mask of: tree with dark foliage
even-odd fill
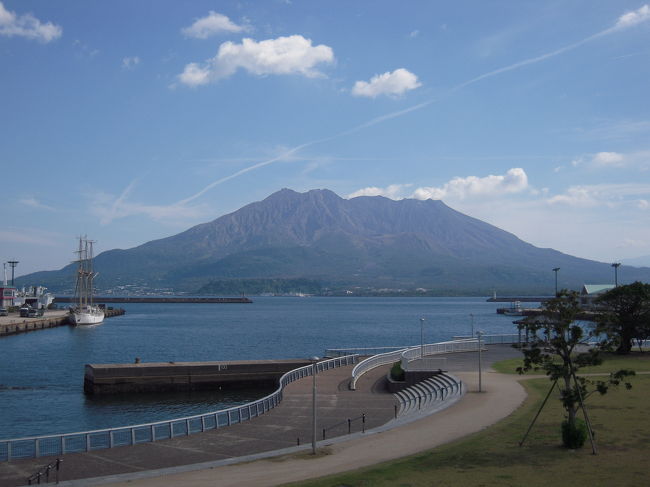
[[[588,432],[593,444],[593,434],[584,403],[588,396],[596,392],[604,395],[610,386],[620,384],[628,375],[634,375],[633,371],[623,370],[610,374],[608,381],[576,376],[581,367],[603,363],[598,348],[586,347],[586,341],[594,335],[575,320],[580,308],[577,293],[563,290],[558,293],[557,297],[546,302],[541,316],[527,318],[518,325],[520,329],[525,331],[529,341],[523,347],[524,364],[516,370],[521,373],[531,370],[543,370],[553,383],[549,396],[556,385],[560,392],[560,399],[566,413],[566,418],[562,425],[563,444],[569,448],[580,448],[584,443]],[[576,416],[579,409],[583,410],[586,424]],[[630,384],[626,382],[626,387],[631,388]]]
[[[619,286],[610,290],[595,300],[603,310],[596,329],[598,333],[606,336],[609,346],[619,354],[627,354],[631,352],[634,339],[642,340],[650,336],[650,284],[642,283],[638,281],[631,284]]]

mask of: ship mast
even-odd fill
[[[93,244],[96,242],[91,240],[86,240],[87,248],[87,261],[88,283],[88,297],[89,305],[92,306],[93,304],[93,280],[95,276],[93,269]]]
[[[85,236],[79,236],[79,249],[74,253],[78,254],[77,263],[77,289],[78,305],[81,309],[86,306],[92,306],[93,302],[93,286],[92,282],[95,276],[93,269],[93,245],[95,241],[90,240]]]

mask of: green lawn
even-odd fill
[[[600,366],[586,367],[580,369],[580,373],[606,373],[616,371],[622,369],[631,369],[637,372],[650,372],[650,352],[643,352],[633,351],[629,356],[622,356],[611,353],[603,353],[602,356],[604,360]],[[516,374],[516,368],[523,365],[523,359],[510,359],[495,363],[492,367],[497,371],[503,373]],[[527,374],[544,374],[544,371],[531,371]]]
[[[412,487],[425,486],[591,486],[631,486],[648,485],[650,481],[645,463],[650,452],[650,409],[647,404],[650,393],[650,376],[641,375],[632,378],[633,390],[617,389],[604,396],[594,395],[588,399],[589,414],[596,432],[598,455],[592,455],[589,442],[579,451],[566,450],[561,446],[560,429],[563,413],[558,400],[550,401],[540,416],[524,447],[517,446],[550,386],[548,379],[524,380],[529,396],[524,405],[511,416],[482,432],[445,446],[403,459],[385,463],[353,472],[290,485],[308,487],[349,487],[386,486]],[[621,361],[621,367],[632,368],[638,358]]]

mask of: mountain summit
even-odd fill
[[[152,289],[170,288],[176,291],[235,293],[248,290],[246,282],[307,282],[337,292],[353,289],[375,292],[382,290],[414,291],[418,289],[435,294],[448,294],[535,293],[551,294],[554,290],[553,267],[560,267],[560,287],[577,288],[586,282],[609,283],[613,278],[610,265],[573,257],[551,249],[538,248],[503,230],[449,208],[442,201],[405,199],[396,201],[379,196],[345,199],[328,190],[313,190],[303,193],[283,189],[260,201],[171,237],[149,242],[131,249],[106,251],[95,258],[95,268],[102,274],[97,284],[104,289],[130,284]],[[55,290],[60,289],[71,272],[66,268],[59,271],[36,273],[20,278],[19,283],[41,283]],[[624,268],[619,271],[624,280],[649,279],[650,269]]]

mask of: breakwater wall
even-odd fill
[[[111,296],[107,297],[103,296],[93,298],[96,303],[185,303],[222,303],[220,304],[237,303],[247,304],[253,302],[251,299],[244,297],[157,297],[130,296],[124,297]],[[54,303],[70,303],[74,301],[74,298],[69,296],[55,297]]]
[[[43,317],[33,318],[5,317],[0,323],[0,337],[61,326],[66,326],[71,324],[68,311],[47,311]],[[126,314],[124,309],[117,308],[115,309],[105,309],[105,318]]]
[[[85,365],[84,392],[89,395],[140,392],[180,391],[262,386],[269,387],[277,386],[279,378],[288,371],[310,364],[308,359],[285,359],[281,360],[262,360],[240,361],[144,363],[122,364],[89,364]]]

